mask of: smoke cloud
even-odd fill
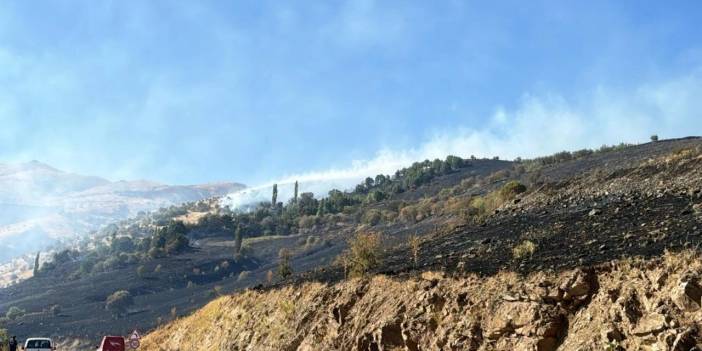
[[[386,148],[379,151],[371,159],[354,161],[348,168],[311,172],[291,175],[231,194],[223,199],[223,204],[235,208],[263,201],[270,201],[272,184],[277,183],[279,187],[279,202],[292,198],[294,181],[300,181],[300,192],[313,192],[318,197],[325,196],[330,189],[349,190],[368,176],[372,177],[378,174],[392,174],[398,169],[426,159],[444,158],[448,155],[486,157],[498,156],[504,159],[536,157],[564,150],[573,150],[583,148],[596,148],[604,144],[616,144],[621,142],[636,143],[645,142],[654,133],[663,139],[701,134],[702,125],[702,71],[698,69],[689,74],[653,84],[643,85],[624,92],[600,87],[571,99],[555,94],[537,96],[525,94],[514,109],[498,107],[482,128],[476,129],[458,125],[454,130],[437,133],[416,147],[405,150]]]

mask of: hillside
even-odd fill
[[[444,218],[436,208],[428,218],[406,226],[406,231],[423,233],[419,246],[397,232],[383,230],[385,246],[381,261],[362,277],[345,281],[342,268],[327,267],[262,290],[251,290],[217,299],[193,315],[171,322],[152,333],[145,339],[144,350],[597,350],[693,350],[702,340],[699,325],[702,301],[700,254],[697,250],[702,241],[702,147],[699,139],[686,139],[626,147],[619,150],[556,162],[538,168],[539,175],[526,192],[499,206],[487,216],[468,221]],[[421,232],[425,222],[433,229]],[[519,178],[529,178],[528,172]]]
[[[146,339],[147,350],[236,349],[443,349],[515,349],[539,343],[541,350],[576,349],[569,346],[590,339],[595,350],[603,348],[599,332],[586,332],[588,321],[612,323],[621,335],[606,342],[629,349],[652,343],[698,342],[694,313],[680,309],[685,296],[669,294],[668,288],[682,286],[685,293],[697,288],[697,247],[702,240],[702,138],[688,138],[636,145],[626,145],[558,154],[534,160],[512,161],[450,158],[419,163],[388,177],[380,175],[349,192],[332,192],[322,200],[303,193],[297,201],[286,204],[262,204],[252,212],[238,213],[219,207],[216,201],[194,203],[149,214],[102,234],[101,238],[58,258],[38,276],[0,291],[0,312],[17,306],[24,315],[4,321],[5,327],[20,336],[39,333],[70,341],[81,339],[91,344],[103,334],[126,334],[137,327],[144,331],[164,325]],[[131,296],[131,302],[118,312],[105,310],[108,297],[121,289]],[[86,262],[113,261],[84,270]],[[237,250],[237,236],[242,238],[242,250]]]
[[[0,164],[0,263],[29,252],[41,250],[60,239],[86,233],[109,223],[135,216],[140,212],[153,210],[175,204],[223,195],[243,188],[243,185],[234,183],[221,183],[186,186],[173,186],[147,181],[120,181],[112,182],[102,178],[68,173],[37,161],[15,164]]]

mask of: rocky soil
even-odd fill
[[[699,255],[688,251],[651,259],[629,259],[603,264],[587,269],[575,269],[554,273],[538,272],[523,276],[505,271],[487,278],[476,275],[450,277],[441,272],[425,272],[420,275],[406,278],[393,278],[381,275],[368,279],[357,279],[334,284],[306,283],[263,292],[250,290],[240,294],[220,298],[193,315],[179,320],[148,335],[143,344],[143,350],[472,350],[692,350],[701,339],[702,301],[702,262]]]

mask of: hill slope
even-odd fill
[[[310,272],[263,290],[251,290],[218,299],[192,315],[167,324],[146,337],[145,350],[519,350],[620,350],[627,349],[690,350],[701,343],[702,268],[697,248],[702,242],[702,147],[699,138],[640,145],[539,167],[538,176],[526,193],[500,205],[488,216],[467,221],[442,213],[441,200],[434,198],[430,216],[396,229],[381,227],[386,245],[381,261],[362,279],[344,280],[343,268],[333,265]],[[485,202],[491,191],[510,179],[527,179],[529,172],[515,177],[515,173],[481,186]],[[422,237],[415,254],[409,237],[417,232]]]
[[[221,183],[186,186],[172,186],[146,181],[121,181],[113,182],[97,177],[79,175],[61,171],[40,162],[34,161],[20,164],[0,164],[0,263],[26,252],[40,250],[36,243],[50,243],[57,239],[94,230],[103,225],[135,215],[141,211],[149,211],[175,204],[223,195],[243,188],[243,185],[234,183]]]
[[[573,296],[585,296],[583,303],[607,296],[597,287],[623,280],[608,271],[611,260],[623,260],[612,267],[634,267],[631,274],[657,274],[657,269],[673,271],[667,260],[695,261],[678,253],[702,245],[702,140],[696,137],[630,146],[607,147],[596,152],[582,151],[520,162],[492,160],[464,160],[459,167],[444,168],[451,162],[424,162],[402,171],[381,186],[366,186],[353,193],[331,193],[337,198],[323,201],[307,196],[298,204],[267,206],[245,214],[229,213],[220,209],[184,208],[136,223],[127,223],[111,238],[103,240],[111,246],[131,235],[177,218],[188,218],[187,233],[191,248],[171,255],[144,257],[142,251],[114,252],[128,259],[108,269],[75,274],[89,253],[79,253],[76,259],[57,266],[49,273],[0,291],[0,312],[15,306],[27,312],[23,317],[5,323],[18,336],[40,333],[66,339],[96,340],[103,334],[126,334],[136,327],[146,331],[171,320],[177,320],[148,339],[158,344],[176,348],[169,340],[203,340],[202,345],[240,350],[246,341],[262,349],[295,348],[311,341],[334,348],[391,349],[397,345],[397,322],[385,328],[392,342],[382,342],[383,326],[373,321],[385,319],[370,314],[376,306],[389,318],[404,316],[402,321],[416,321],[417,331],[400,325],[400,330],[420,345],[449,345],[458,331],[451,329],[467,310],[455,309],[453,292],[463,299],[486,292],[515,292],[505,299],[514,302],[544,301],[527,289],[543,276],[542,287],[559,286],[564,296],[550,296],[547,305],[524,311],[568,321],[569,327],[547,335],[524,331],[509,321],[501,334],[488,338],[487,310],[502,308],[497,295],[483,297],[488,306],[476,311],[475,335],[483,349],[503,349],[523,338],[547,337],[546,346],[569,345],[580,337],[567,336],[584,320],[585,304],[572,311]],[[383,276],[346,282],[349,240],[363,233],[380,233],[381,247],[376,251],[378,262],[367,266],[364,277]],[[670,308],[680,308],[660,292],[634,289],[626,284],[621,288],[636,291],[626,311],[633,313],[629,324],[617,326],[628,340],[634,340],[640,323],[648,323],[654,294]],[[657,340],[675,331],[674,339],[683,334],[689,316],[682,311],[655,311],[669,323],[644,334]],[[105,310],[107,296],[118,290],[127,290],[134,300],[124,313],[115,317]],[[432,290],[437,297],[428,296],[429,305],[401,308],[399,300]],[[364,308],[343,307],[354,297],[339,297],[338,291],[366,296],[365,290],[374,291]],[[583,273],[590,286],[585,295],[571,291],[567,277]],[[665,287],[698,285],[694,275],[670,274]],[[193,317],[179,320],[218,296],[239,292],[246,288],[258,289],[226,298]],[[278,271],[282,258],[289,257],[291,277],[268,279],[269,272]],[[315,323],[327,323],[323,313],[352,327],[318,329]],[[236,228],[246,228],[242,254],[234,255]],[[274,302],[282,296],[311,300],[309,306]],[[317,214],[293,213],[317,200]],[[440,280],[419,278],[431,271],[445,275]],[[59,303],[62,313],[54,316],[46,307]],[[345,204],[332,213],[324,213],[338,200]],[[438,324],[437,337],[426,334]],[[506,287],[489,288],[500,280]],[[398,295],[406,284],[409,295]],[[667,250],[673,255],[660,262]],[[267,311],[259,302],[272,304]],[[136,242],[140,248],[148,236]],[[412,317],[421,310],[425,317]],[[286,322],[276,322],[283,313]],[[289,253],[278,256],[282,247]],[[226,334],[222,327],[238,334]],[[630,341],[629,346],[644,342]]]

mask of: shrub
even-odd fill
[[[281,278],[286,278],[292,274],[292,270],[290,261],[291,259],[291,251],[285,248],[281,248],[279,252],[279,260],[278,273]]]
[[[650,140],[653,142],[657,142],[659,139],[657,134],[654,134],[650,136]]]
[[[133,304],[133,299],[131,295],[128,291],[124,290],[119,290],[110,295],[106,300],[105,309],[112,311],[116,315],[124,314],[127,310],[127,308]]]
[[[351,276],[362,276],[372,269],[377,266],[380,258],[380,249],[381,239],[380,234],[373,232],[359,232],[354,237],[349,240],[349,248],[346,254],[346,259],[348,267],[348,270]]]
[[[505,184],[500,190],[500,195],[503,200],[508,200],[513,198],[517,195],[526,191],[528,189],[524,185],[517,181],[513,180]]]
[[[399,217],[404,221],[408,222],[412,222],[416,221],[417,213],[416,207],[412,205],[409,205],[402,208],[399,213]]]
[[[531,241],[526,240],[512,248],[512,253],[514,258],[519,260],[527,257],[528,256],[532,256],[535,251],[536,251],[537,245]]]
[[[250,271],[241,271],[238,276],[237,281],[242,281],[248,278],[250,274]]]
[[[370,209],[370,210],[365,211],[362,217],[362,222],[371,226],[375,226],[376,225],[381,221],[382,217],[381,212],[378,210],[374,209]]]
[[[6,329],[0,329],[0,350],[5,350],[4,346],[8,344],[10,340],[10,338],[9,334]]]
[[[298,226],[301,228],[305,229],[312,228],[316,223],[317,225],[317,219],[318,217],[314,215],[307,215],[300,217],[298,221]]]
[[[13,321],[24,316],[25,315],[25,311],[15,306],[11,306],[8,310],[6,314],[6,318]]]

